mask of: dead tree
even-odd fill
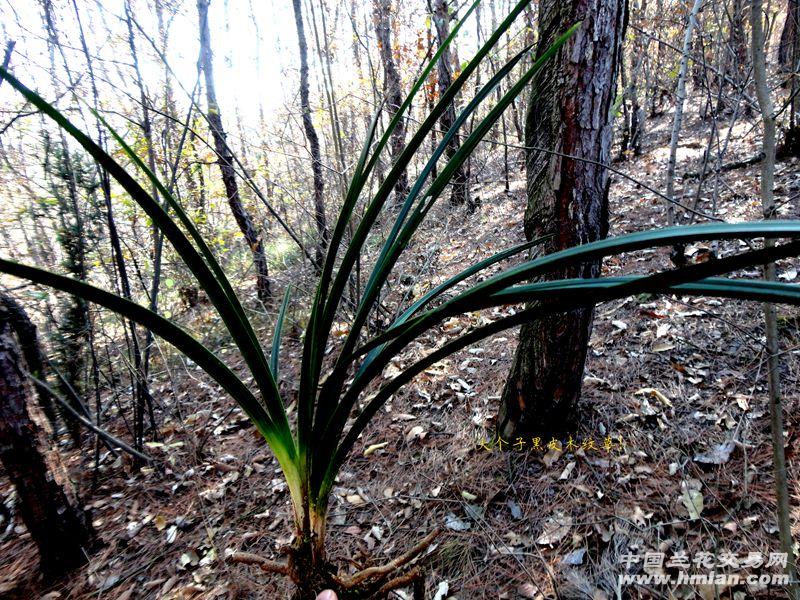
[[[262,239],[252,217],[243,204],[236,179],[233,154],[227,143],[219,105],[217,99],[214,79],[210,31],[208,23],[208,11],[210,0],[197,0],[200,35],[200,65],[204,74],[207,102],[207,118],[211,131],[229,206],[236,222],[247,243],[252,254],[256,272],[258,297],[263,302],[268,302],[272,295],[267,262]]]
[[[67,472],[56,450],[49,446],[50,430],[36,403],[32,401],[31,385],[26,374],[28,369],[14,335],[8,311],[0,307],[0,460],[19,497],[19,513],[39,551],[41,571],[49,578],[59,578],[70,570],[87,562],[89,553],[96,544],[96,537],[89,517],[82,509]]]

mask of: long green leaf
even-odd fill
[[[290,452],[294,453],[294,443],[275,381],[270,372],[262,348],[251,339],[245,320],[232,307],[230,299],[217,279],[191,243],[163,209],[124,168],[53,106],[36,93],[28,88],[7,71],[0,66],[0,78],[7,81],[30,102],[54,121],[79,143],[129,194],[161,230],[203,287],[231,333],[262,392],[270,417],[280,431],[287,446],[291,445]]]
[[[689,226],[674,226],[608,238],[559,251],[521,264],[482,282],[454,301],[467,301],[469,297],[492,293],[516,283],[534,278],[542,274],[616,254],[649,248],[679,244],[686,244],[702,240],[723,240],[744,239],[760,237],[787,238],[800,237],[800,220],[775,220],[766,221],[735,223],[711,223]]]
[[[270,365],[273,375],[277,382],[279,379],[279,357],[281,342],[281,336],[286,312],[289,302],[291,294],[291,287],[287,286],[280,308],[276,322],[275,327],[270,357]]]
[[[199,366],[241,404],[261,432],[274,432],[274,427],[263,407],[241,380],[214,354],[183,329],[161,316],[138,304],[81,281],[32,266],[0,258],[0,272],[18,277],[68,293],[104,307],[148,329],[171,344]]]
[[[325,295],[324,318],[316,323],[315,350],[320,356],[326,345],[337,307],[341,299],[347,282],[365,241],[385,203],[395,186],[398,179],[441,116],[480,63],[521,12],[530,0],[520,0],[491,36],[462,71],[460,75],[444,93],[396,160],[378,191],[369,204],[348,246],[329,293]],[[319,369],[322,361],[317,361],[317,367],[311,375],[310,390],[315,387],[319,379]]]
[[[420,298],[409,306],[392,324],[393,328],[404,323],[421,309],[445,292],[470,277],[489,267],[538,245],[551,238],[551,234],[518,245],[498,253],[474,264],[431,289]],[[378,348],[374,348],[360,366],[358,374],[362,372],[378,352]]]
[[[314,343],[304,347],[303,364],[300,386],[300,402],[311,404],[315,395],[313,388],[318,380],[320,355],[314,351],[317,346],[324,346],[327,334],[322,329],[319,316],[327,299],[334,266],[339,249],[347,227],[352,217],[355,205],[380,155],[400,121],[411,106],[414,99],[438,60],[452,42],[465,22],[478,5],[481,0],[475,0],[455,26],[448,37],[439,47],[430,61],[428,61],[403,102],[393,116],[369,159],[369,152],[371,144],[380,115],[380,109],[374,117],[355,172],[347,191],[346,197],[330,239],[325,261],[317,288],[309,320],[308,331]],[[406,168],[404,163],[397,171],[398,176]],[[303,421],[310,420],[311,416],[306,414]],[[302,408],[308,414],[309,407]]]
[[[332,400],[339,397],[346,373],[347,365],[342,362],[349,354],[357,342],[363,326],[387,276],[402,250],[389,254],[396,249],[396,239],[401,230],[406,217],[419,196],[427,179],[455,135],[477,108],[495,89],[529,51],[531,47],[527,47],[509,60],[479,91],[446,132],[416,179],[395,219],[395,223],[386,240],[369,279],[344,343],[339,352],[339,358],[333,368],[332,374],[327,379],[319,396],[326,400],[319,404],[314,424],[314,430],[318,436],[328,426],[329,420],[336,409],[336,403]],[[326,307],[331,313],[324,318],[332,318],[332,314],[336,309],[336,304],[330,304]]]
[[[195,243],[209,266],[238,319],[250,340],[250,344],[256,351],[256,357],[259,362],[266,363],[258,338],[252,326],[236,293],[218,261],[195,225],[185,212],[180,204],[170,191],[126,142],[122,136],[98,113],[92,109],[96,116],[111,133],[114,138],[126,154],[148,178],[178,217],[181,223],[188,232]],[[262,376],[256,379],[260,389],[268,389],[272,395],[277,394],[277,389],[273,387],[269,379]],[[272,368],[272,376],[277,382],[277,372]]]
[[[345,355],[352,349],[367,318],[370,309],[394,265],[431,208],[449,183],[456,171],[468,158],[477,145],[496,123],[504,111],[523,90],[535,75],[560,49],[575,32],[581,24],[576,24],[556,40],[534,63],[522,78],[516,82],[484,119],[479,122],[460,148],[448,162],[434,181],[426,195],[427,202],[419,205],[403,229],[398,231],[402,222],[398,219],[371,276],[362,301],[342,350]],[[526,52],[522,52],[513,59],[485,86],[472,102],[461,114],[448,133],[452,135],[470,115],[480,102],[488,96],[507,73]],[[432,165],[428,162],[408,200],[415,200]],[[432,160],[437,160],[444,150],[447,141],[443,140]]]
[[[487,280],[511,281],[506,287],[481,283],[439,307],[388,331],[363,346],[357,354],[385,345],[378,355],[355,378],[347,392],[343,395],[327,429],[321,437],[323,446],[329,444],[341,435],[350,412],[360,394],[394,356],[411,340],[447,317],[503,303],[491,295],[515,284],[503,273]],[[576,256],[593,256],[597,251],[600,257],[614,248],[615,252],[662,244],[671,245],[675,239],[695,240],[700,239],[751,237],[774,234],[778,237],[797,236],[800,231],[800,221],[768,221],[756,223],[698,225],[691,227],[675,227],[603,240],[543,257],[512,268],[506,272],[524,272],[531,265],[559,255],[550,265],[559,265],[559,261],[574,261]],[[665,289],[669,286],[696,280],[800,253],[800,242],[792,242],[779,247],[763,249],[649,276],[615,291],[618,297],[643,291]],[[322,485],[323,478],[316,472],[312,485]],[[483,293],[475,295],[474,290],[483,287]]]
[[[579,27],[579,22],[566,31],[557,41],[538,57],[531,68],[510,89],[484,119],[479,122],[433,183],[427,194],[427,202],[418,206],[390,248],[376,266],[374,273],[341,351],[333,373],[326,382],[320,396],[327,398],[339,398],[344,380],[349,355],[357,342],[360,331],[366,321],[371,305],[376,299],[391,270],[430,209],[440,196],[458,168],[463,164],[480,141],[490,130],[513,100],[518,96],[536,74],[560,49]],[[327,428],[332,436],[343,427],[354,405],[355,396],[343,396],[335,408],[326,408],[318,426],[314,425],[318,435]],[[499,81],[492,80],[482,91],[489,92]],[[330,439],[325,436],[323,445]]]
[[[553,292],[560,285],[562,289],[571,288],[582,296],[567,304],[563,302],[541,304],[480,327],[444,345],[405,369],[372,397],[358,416],[331,459],[328,472],[318,484],[317,493],[322,497],[329,493],[334,477],[361,434],[382,405],[404,385],[430,366],[460,350],[506,329],[550,315],[586,306],[591,306],[604,299],[617,298],[619,294],[604,295],[599,292],[615,287],[623,289],[644,277],[623,277],[621,278],[568,280],[557,282],[546,282]],[[690,295],[707,296],[716,296],[746,300],[800,305],[800,286],[773,282],[719,279],[710,279],[697,282],[676,284],[652,293],[679,292]],[[534,286],[543,284],[529,284]]]
[[[800,237],[800,221],[782,221],[772,220],[737,224],[721,223],[671,227],[623,235],[586,244],[543,256],[508,269],[477,284],[433,310],[427,312],[395,329],[391,328],[362,346],[354,353],[358,355],[365,353],[400,335],[407,335],[407,330],[425,331],[428,322],[434,322],[446,316],[468,312],[497,292],[508,288],[522,281],[584,262],[630,251],[702,240],[718,240],[763,237]],[[674,284],[684,273],[696,279],[718,275],[766,262],[795,255],[800,242],[792,242],[772,250],[764,249],[739,254],[649,276],[652,281],[666,281]]]
[[[287,444],[284,431],[274,423],[263,406],[237,375],[214,354],[183,329],[161,316],[142,306],[84,282],[31,266],[0,258],[0,272],[15,276],[65,292],[101,306],[147,328],[171,344],[196,364],[222,387],[242,408],[273,451],[285,475],[294,501],[301,497],[298,470],[294,460],[295,454],[293,444]]]

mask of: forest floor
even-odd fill
[[[646,552],[665,553],[665,563],[686,552],[690,560],[699,556],[779,552],[760,305],[672,296],[627,299],[598,306],[586,370],[580,422],[559,450],[530,448],[485,449],[480,441],[490,437],[502,386],[514,355],[516,332],[510,330],[435,365],[398,393],[374,421],[340,476],[330,506],[329,553],[344,568],[385,562],[437,527],[445,530],[427,557],[429,597],[443,598],[723,598],[786,597],[783,589],[756,585],[617,585],[619,573],[678,573],[677,568],[641,564]],[[167,468],[132,470],[129,463],[108,457],[92,490],[92,453],[64,452],[105,544],[71,580],[46,588],[36,579],[36,551],[20,525],[0,540],[0,596],[15,598],[287,598],[284,580],[224,559],[228,550],[243,550],[278,559],[277,549],[288,542],[291,530],[287,488],[268,450],[229,398],[199,379],[188,365],[154,386],[166,418],[159,443],[148,448]],[[523,240],[524,180],[518,176],[507,196],[499,182],[477,187],[483,206],[472,219],[441,205],[398,270],[415,276],[415,295],[468,264]],[[796,455],[799,449],[800,312],[783,307],[779,310],[783,349],[782,368],[793,517],[798,524],[800,504]],[[665,223],[663,201],[624,178],[613,174],[611,190],[611,236]],[[724,173],[716,213],[727,220],[759,219],[758,164]],[[663,187],[670,117],[650,120],[644,155],[614,165],[657,190]],[[776,194],[782,218],[799,218],[797,161],[778,163]],[[668,249],[628,254],[603,266],[608,275],[650,271],[669,266]],[[710,127],[696,118],[688,127],[679,152],[679,173],[696,170]],[[399,358],[398,366],[447,335],[514,310],[508,308],[451,320]],[[725,162],[757,155],[756,135],[744,121],[735,131]],[[729,251],[729,246],[688,248],[696,259]],[[798,264],[780,263],[781,278],[796,282]],[[766,566],[721,569],[744,574],[778,572]],[[685,180],[686,203],[693,199],[697,180]],[[8,499],[11,487],[3,480],[0,491]],[[494,165],[479,176],[494,179]],[[386,444],[368,454],[363,451],[374,444]],[[701,198],[711,197],[712,180]]]

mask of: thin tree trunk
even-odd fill
[[[800,94],[797,93],[800,88],[800,83],[798,80],[798,71],[800,71],[800,0],[793,0],[790,4],[790,11],[787,16],[794,24],[793,31],[794,35],[793,39],[791,57],[791,69],[790,74],[791,80],[790,91],[792,99],[790,113],[790,129],[794,131],[796,140],[797,135],[798,119],[800,116]]]
[[[317,244],[316,257],[317,268],[321,267],[328,242],[329,234],[327,227],[324,203],[324,184],[321,160],[319,139],[313,124],[310,107],[308,53],[300,0],[293,0],[293,6],[300,58],[300,96],[303,126],[305,135],[309,144],[312,162],[314,209],[314,217],[319,239]]]
[[[674,201],[674,185],[677,153],[677,149],[681,131],[684,105],[686,97],[686,83],[690,53],[694,29],[697,23],[697,15],[703,3],[703,0],[695,0],[689,15],[684,37],[677,81],[675,108],[671,136],[669,157],[666,176],[666,196]],[[686,263],[682,247],[677,246],[673,248],[672,259],[677,266]],[[666,207],[668,225],[675,225],[676,221],[675,207],[672,202],[668,202]]]
[[[244,237],[253,256],[256,272],[258,297],[263,302],[268,302],[272,296],[266,257],[261,236],[255,225],[252,217],[243,205],[240,195],[234,167],[234,158],[226,140],[219,106],[217,101],[214,81],[210,32],[208,22],[208,8],[211,0],[197,0],[200,35],[200,62],[205,78],[206,93],[208,108],[206,115],[210,126],[228,203],[237,224]]]
[[[794,53],[800,28],[798,28],[798,12],[800,12],[800,0],[786,0],[786,18],[781,33],[778,50],[778,62],[783,71],[791,73],[797,71],[797,65],[794,61]]]
[[[90,519],[81,507],[64,466],[57,452],[49,447],[50,432],[35,403],[31,401],[32,393],[25,373],[28,368],[14,338],[7,314],[4,309],[0,309],[0,460],[20,499],[20,515],[39,551],[41,571],[49,578],[58,578],[74,568],[86,563],[96,540]]]
[[[649,89],[649,109],[650,117],[653,118],[660,114],[660,108],[663,101],[664,92],[660,78],[660,68],[664,63],[664,52],[666,45],[659,39],[656,45],[656,54],[655,58],[652,62],[652,67],[650,71],[651,79]],[[658,0],[654,14],[656,18],[663,19],[664,11],[664,4],[663,0]]]
[[[727,70],[733,80],[741,88],[747,84],[748,74],[748,63],[747,40],[744,23],[745,15],[745,0],[733,0],[732,3],[729,21],[729,33],[728,46],[729,67]]]
[[[102,192],[106,220],[112,252],[112,260],[115,271],[115,282],[118,287],[118,291],[126,300],[132,300],[130,281],[113,211],[110,177],[108,173],[99,163],[95,163]],[[99,97],[92,58],[87,43],[77,3],[73,0],[73,7],[78,27],[82,50],[85,58],[92,94],[93,107],[97,115],[99,108]],[[134,367],[138,371],[141,364],[141,353],[136,326],[131,320],[123,319],[123,329],[126,346]],[[99,145],[105,149],[105,127],[96,115],[95,120]],[[138,378],[133,378],[132,387],[137,397],[143,392],[141,385],[137,384]],[[100,415],[99,411],[96,416],[98,427]],[[135,445],[141,441],[134,436]]]
[[[508,138],[508,130],[506,112],[504,111],[501,116],[501,126],[503,153],[503,170],[504,190],[507,195],[510,191],[509,145]],[[495,3],[490,3],[491,19],[491,31],[497,30],[497,13]],[[491,53],[488,56],[493,73],[496,70],[496,63]],[[496,99],[499,101],[502,97],[502,90],[499,85],[495,93]]]
[[[152,341],[152,334],[148,329],[145,334],[145,342],[144,359],[136,353],[134,367],[136,371],[136,405],[134,426],[137,450],[142,450],[144,442],[144,416],[147,409],[152,430],[157,431],[152,397],[149,391],[147,376],[149,365],[149,346]],[[128,41],[141,103],[142,119],[140,124],[144,138],[148,165],[151,172],[156,173],[155,155],[153,142],[149,103],[139,65],[132,22],[130,0],[124,4],[128,33]],[[154,224],[151,231],[153,246],[153,276],[151,284],[149,308],[155,313],[158,308],[158,296],[160,284],[163,241],[160,229]],[[159,202],[158,189],[153,184],[151,191],[154,201]]]
[[[318,56],[320,60],[320,64],[324,66],[322,79],[329,108],[330,116],[331,135],[339,171],[338,181],[342,199],[346,197],[347,185],[346,162],[341,125],[332,71],[331,51],[329,43],[329,36],[327,26],[326,10],[323,2],[320,0],[321,41],[316,19],[313,0],[307,0],[307,5],[310,10]]]
[[[637,30],[632,45],[630,79],[627,84],[623,84],[625,98],[630,101],[630,109],[626,104],[625,129],[620,152],[621,158],[625,158],[626,151],[636,157],[641,154],[645,115],[640,99],[640,83],[645,59],[650,41],[649,37]],[[644,19],[647,9],[647,0],[644,0],[640,5],[636,4],[635,9],[640,19]],[[621,66],[622,73],[625,67]]]
[[[778,60],[784,79],[783,87],[788,87],[790,95],[789,126],[784,135],[784,139],[778,150],[779,157],[794,156],[800,155],[800,124],[798,120],[800,116],[800,82],[798,82],[798,72],[800,68],[800,0],[787,0],[786,17],[781,33],[778,49]]]
[[[71,275],[81,280],[86,280],[86,239],[81,208],[79,204],[78,187],[73,158],[63,129],[59,129],[59,144],[50,157],[49,143],[45,155],[45,172],[51,174],[53,181],[52,190],[59,203],[60,233],[58,237],[64,252],[64,266]],[[84,299],[73,296],[63,311],[62,320],[58,327],[60,340],[59,347],[61,356],[60,365],[65,372],[67,384],[76,390],[83,391],[84,352],[90,326],[88,307]],[[55,58],[56,48],[61,52],[65,70],[71,83],[73,79],[69,70],[60,43],[55,23],[55,17],[51,0],[44,0],[42,4],[47,35],[51,76],[54,86],[58,86]],[[66,422],[76,447],[81,445],[81,430],[71,421]],[[66,196],[59,191],[59,182],[66,183]],[[84,408],[76,404],[73,408],[80,410]]]
[[[468,178],[463,164],[454,172],[451,182],[452,187],[450,200],[451,206],[461,206],[466,205],[468,212],[474,212],[475,208],[469,197]],[[438,43],[440,47],[450,35],[450,21],[451,17],[448,0],[433,0],[433,19],[437,32]],[[453,82],[453,57],[450,45],[442,54],[437,65],[439,92],[440,96],[444,94]],[[442,130],[447,132],[456,120],[455,99],[445,110],[440,120]],[[460,134],[456,133],[447,147],[445,154],[449,161],[458,151],[460,147]]]
[[[788,555],[786,571],[794,583],[797,576],[794,559],[786,459],[784,449],[783,412],[780,375],[779,342],[775,304],[767,303],[763,306],[765,322],[769,403],[777,502],[777,512],[781,550]],[[761,196],[764,219],[775,219],[776,211],[773,192],[776,148],[776,126],[773,105],[768,84],[764,49],[765,39],[761,0],[752,0],[751,12],[753,63],[757,98],[761,113],[763,128],[762,150],[764,157],[761,166]],[[770,263],[764,266],[764,277],[769,281],[777,281],[775,263]],[[789,587],[792,599],[800,597],[797,582]],[[765,238],[764,247],[775,246],[775,240]]]
[[[540,6],[538,55],[572,24],[582,20],[582,26],[553,60],[533,81],[526,123],[527,209],[525,215],[525,233],[528,240],[547,234],[554,236],[541,248],[545,254],[601,239],[607,235],[609,178],[606,169],[599,165],[609,163],[613,128],[611,111],[624,31],[626,1],[576,0],[572,2],[544,0]],[[522,326],[512,369],[503,391],[497,430],[506,440],[518,435],[549,435],[564,431],[573,416],[580,393],[584,365],[593,317],[593,309],[579,309]],[[552,274],[552,278],[600,276],[600,261]]]
[[[432,71],[428,82],[424,83],[425,97],[425,106],[428,113],[432,111],[436,103],[437,92],[438,88],[438,72]],[[433,20],[431,19],[426,31],[428,47],[428,53],[432,55],[434,45]],[[432,128],[429,136],[431,156],[435,152],[437,145],[437,133],[436,128]],[[438,175],[438,163],[434,163],[431,174],[434,180]]]
[[[394,58],[391,34],[391,26],[392,4],[391,0],[374,0],[373,7],[376,34],[380,55],[383,63],[384,71],[383,91],[390,117],[393,118],[402,103],[402,92],[400,76]],[[390,142],[391,158],[394,164],[405,146],[406,129],[405,119],[401,119],[392,133]],[[402,204],[409,191],[407,172],[403,170],[394,188],[395,196],[395,204],[398,206]]]
[[[151,282],[149,308],[152,312],[158,312],[162,265],[164,236],[160,228],[153,226],[153,276]],[[171,125],[175,116],[173,108],[170,69],[165,66],[164,73],[164,90],[165,94],[163,112],[169,117],[165,121],[165,127],[164,136],[166,140],[166,147],[172,147],[171,130]],[[151,126],[145,99],[144,87],[137,59],[134,63],[136,68],[137,82],[142,99],[143,123],[147,123],[148,134],[146,138],[149,168],[155,173],[155,155],[153,150]],[[161,45],[160,52],[162,56],[167,56],[167,35],[164,20],[162,4],[160,0],[155,0],[155,6]],[[143,369],[143,376],[147,384],[150,368],[150,361],[154,339],[151,330],[147,329],[145,335]],[[128,13],[129,36],[132,54],[135,55],[135,42]],[[154,185],[153,196],[158,201],[158,193]],[[175,161],[180,161],[180,150]],[[193,106],[194,96],[189,106]],[[153,416],[151,403],[151,417]]]

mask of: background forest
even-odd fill
[[[328,586],[345,598],[800,598],[796,583],[621,583],[620,574],[675,575],[675,556],[693,557],[696,569],[795,576],[793,533],[799,525],[800,293],[797,289],[800,188],[800,2],[796,0],[533,0],[195,0],[0,0],[0,432],[0,598],[311,598]]]

